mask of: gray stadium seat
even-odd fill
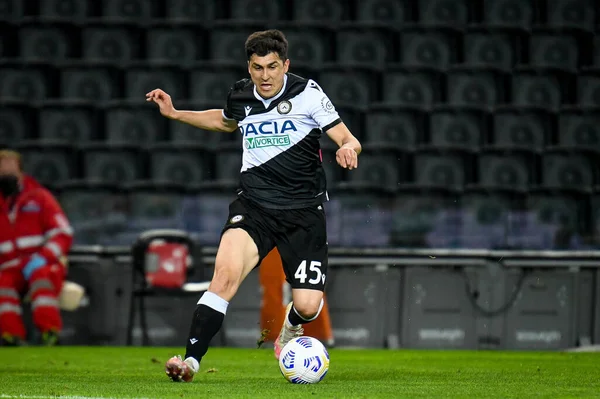
[[[235,82],[249,75],[243,68],[220,66],[209,66],[193,67],[189,69],[189,80],[190,100],[196,102],[206,102],[225,105],[229,91],[233,86]]]
[[[391,36],[389,33],[377,31],[373,29],[346,29],[342,30],[338,30],[336,36],[336,56],[338,64],[361,65],[373,67],[383,68],[386,63],[393,60],[392,47],[389,39]]]
[[[115,20],[147,21],[158,16],[159,4],[159,0],[102,0],[102,14],[103,18]]]
[[[589,149],[600,151],[600,118],[596,112],[592,111],[587,112],[573,111],[561,111],[558,117],[558,145],[562,147]]]
[[[39,111],[39,137],[43,140],[49,140],[64,141],[73,144],[79,144],[85,142],[94,140],[96,136],[97,121],[94,117],[94,110],[87,107],[58,103],[54,105],[46,106]]]
[[[259,30],[264,30],[264,26],[258,25],[243,25],[240,27],[234,27],[227,25],[225,26],[218,26],[210,30],[210,37],[209,41],[210,49],[210,60],[216,62],[228,62],[239,65],[247,59],[244,47],[245,42],[250,34]]]
[[[194,127],[190,125],[174,121],[167,121],[169,128],[171,142],[178,144],[193,143],[198,143],[210,148],[215,148],[220,144],[239,139],[239,136],[235,133],[230,133],[207,131]]]
[[[22,143],[15,147],[22,154],[23,160],[23,164],[25,172],[37,179],[40,183],[50,186],[54,186],[68,179],[76,177],[75,175],[76,167],[74,158],[75,154],[70,146],[56,144],[52,144],[47,142],[39,143]]]
[[[393,190],[406,180],[402,174],[405,172],[406,168],[404,164],[405,158],[397,151],[392,151],[379,146],[371,147],[367,145],[363,145],[363,151],[360,156],[358,168],[347,172],[348,180],[353,183],[357,183],[371,187],[376,187],[386,189]]]
[[[110,62],[123,62],[130,61],[137,58],[140,54],[141,38],[133,28],[120,25],[114,26],[93,26],[84,28],[82,32],[82,46],[83,58],[89,60],[100,60]]]
[[[184,221],[182,217],[182,211],[184,196],[185,193],[179,187],[170,185],[162,186],[154,184],[147,184],[141,183],[128,186],[128,201],[130,209],[129,218],[129,228],[136,231],[141,231],[156,228],[182,228]]]
[[[320,74],[318,83],[331,100],[335,106],[339,106],[350,105],[360,107],[366,107],[376,99],[376,86],[373,76],[366,71],[355,68],[351,71],[333,68],[331,69],[323,69]]]
[[[374,22],[380,24],[382,23],[394,27],[403,22],[409,20],[409,16],[407,12],[405,0],[363,0],[356,3],[355,13],[358,21],[365,22]]]
[[[100,145],[89,145],[81,147],[82,160],[84,177],[89,180],[94,182],[110,184],[117,184],[128,183],[140,179],[142,175],[141,171],[143,166],[141,161],[138,146],[124,146],[105,144]]]
[[[230,0],[231,12],[230,20],[242,20],[265,21],[280,21],[286,19],[286,2],[281,0]]]
[[[387,104],[414,107],[430,107],[441,101],[441,78],[437,71],[426,68],[391,68],[383,74],[383,80],[384,84],[383,91],[383,102]]]
[[[215,170],[214,179],[217,181],[228,183],[238,182],[242,165],[242,153],[241,144],[238,143],[232,144],[227,143],[219,146],[215,156],[216,161],[215,164]]]
[[[135,106],[128,106],[118,104],[106,108],[104,115],[104,128],[107,141],[112,143],[131,144],[149,144],[164,139],[165,124],[167,120],[161,116],[158,110],[151,107]]]
[[[517,150],[508,151],[490,150],[483,150],[478,156],[477,168],[479,175],[479,187],[499,188],[526,189],[531,185],[535,184],[533,171],[533,163],[531,153]]]
[[[469,150],[476,150],[480,148],[484,140],[485,134],[485,122],[484,115],[473,109],[459,108],[455,108],[443,106],[435,108],[429,115],[429,144],[437,148],[449,148]]]
[[[173,101],[187,98],[185,77],[183,72],[178,68],[173,67],[149,66],[137,66],[128,68],[125,72],[125,97],[129,99],[143,101],[146,93],[156,88],[160,88],[167,92],[172,97]]]
[[[535,150],[540,149],[550,142],[549,116],[538,111],[525,108],[515,107],[502,107],[495,110],[492,116],[492,126],[493,132],[490,138],[492,145],[502,148],[526,149]]]
[[[184,20],[212,22],[218,17],[217,12],[217,8],[215,5],[215,0],[205,0],[201,1],[193,0],[171,0],[166,3],[166,18],[172,20]]]
[[[0,0],[0,21],[5,21],[18,23],[23,19],[24,15],[24,4],[22,0]]]
[[[440,154],[433,151],[417,151],[414,156],[414,162],[413,166],[414,174],[414,180],[417,185],[428,187],[445,187],[449,188],[456,187],[462,187],[467,182],[465,161],[461,154],[449,152]]]
[[[590,107],[596,107],[600,106],[600,68],[595,70],[584,70],[577,75],[577,103],[579,106]]]
[[[41,69],[18,66],[0,66],[0,98],[5,100],[9,99],[28,102],[38,100],[42,100],[50,96],[50,90],[49,83]]]
[[[482,29],[470,29],[464,37],[464,44],[465,64],[476,66],[502,68],[500,69],[508,70],[515,66],[519,59],[516,40],[509,30],[491,30],[484,28]]]
[[[447,24],[457,26],[466,25],[468,21],[468,2],[465,0],[418,0],[419,20],[421,23],[428,24]]]
[[[592,48],[593,54],[593,64],[596,68],[600,67],[600,36],[596,35],[595,36],[593,40],[593,50]]]
[[[519,106],[532,106],[550,109],[555,108],[560,106],[562,102],[562,98],[561,89],[557,77],[553,75],[549,75],[539,74],[535,72],[523,72],[515,72],[511,77],[512,97],[512,104]]]
[[[504,85],[501,79],[502,75],[498,72],[492,69],[454,68],[447,73],[447,82],[448,104],[462,106],[492,106],[503,103],[503,93]]]
[[[578,66],[578,44],[576,38],[563,33],[554,34],[544,31],[540,31],[532,34],[529,41],[530,57],[530,65],[534,67],[549,67],[570,70],[575,70]]]
[[[150,172],[150,177],[153,181],[160,182],[170,182],[181,185],[202,183],[210,177],[209,169],[211,165],[210,160],[210,155],[203,146],[194,146],[189,143],[179,145],[175,144],[156,145],[149,148]]]
[[[328,189],[331,189],[337,185],[345,180],[345,171],[337,164],[336,157],[336,149],[331,148],[322,148],[322,166],[325,172],[327,184]]]
[[[482,3],[484,8],[484,23],[491,25],[502,26],[507,26],[527,29],[531,27],[534,21],[534,12],[531,0],[487,0]]]
[[[199,33],[189,28],[175,28],[169,26],[167,27],[153,27],[147,31],[146,40],[146,50],[147,58],[154,61],[165,61],[180,64],[188,64],[202,58],[207,49],[205,45],[206,42]]]
[[[66,66],[61,68],[61,86],[60,84],[61,96],[64,99],[72,99],[87,100],[93,102],[99,102],[106,101],[120,97],[117,71],[109,67],[98,66],[75,65],[71,66]]]
[[[84,19],[90,15],[91,8],[87,0],[45,0],[39,2],[39,13],[40,15],[53,20],[60,20],[73,22],[74,21]]]
[[[347,19],[349,11],[349,3],[341,0],[295,0],[293,7],[293,20],[301,22],[316,22],[329,23],[342,20]]]
[[[295,66],[299,64],[318,69],[325,61],[331,61],[334,55],[331,51],[333,44],[332,31],[326,28],[308,27],[303,27],[299,28],[286,28],[284,31],[289,44],[288,51],[288,57],[291,62],[291,69],[292,73]]]
[[[0,146],[13,145],[29,137],[32,130],[32,122],[34,119],[32,113],[26,107],[10,106],[3,106],[0,110]]]
[[[586,157],[584,153],[570,152],[564,152],[559,150],[551,151],[547,150],[542,156],[542,162],[541,166],[542,174],[542,184],[544,187],[559,188],[573,188],[578,189],[591,188],[595,182],[595,179],[598,172],[597,167],[592,161],[592,158]]]
[[[547,22],[549,27],[554,28],[574,28],[587,30],[591,32],[594,28],[595,17],[594,1],[584,0],[546,0]]]
[[[422,66],[436,68],[446,68],[457,61],[457,55],[456,50],[458,44],[456,40],[456,31],[445,28],[438,28],[434,30],[428,30],[420,28],[412,28],[400,30],[400,61],[403,65],[410,66]]]
[[[19,29],[19,40],[20,54],[21,58],[27,61],[44,61],[48,62],[59,61],[70,57],[72,53],[72,44],[68,35],[60,29],[56,27],[37,27],[28,25]]]
[[[397,147],[406,150],[414,149],[418,142],[419,138],[423,136],[424,129],[423,125],[424,119],[423,112],[412,108],[378,107],[380,108],[370,108],[366,113],[365,131],[363,136],[365,143],[380,144],[386,144],[391,147]]]

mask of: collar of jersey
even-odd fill
[[[254,95],[258,100],[262,102],[265,108],[268,108],[272,102],[282,96],[285,91],[288,77],[286,73],[284,76],[284,82],[282,87],[278,94],[273,97],[266,99],[262,98],[258,93],[255,84],[253,91]]]

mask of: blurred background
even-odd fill
[[[128,263],[126,249],[145,229],[168,228],[187,230],[205,250],[208,269],[241,167],[241,145],[238,135],[206,132],[167,120],[143,100],[146,92],[158,87],[170,93],[177,109],[223,108],[230,85],[247,74],[243,42],[251,31],[281,28],[288,38],[292,73],[316,80],[330,97],[345,122],[364,145],[357,171],[348,172],[335,165],[335,145],[325,136],[322,141],[331,202],[326,205],[332,260],[331,307],[334,330],[346,345],[394,346],[559,348],[600,341],[600,293],[594,251],[600,245],[600,113],[600,5],[591,0],[0,0],[0,145],[21,151],[27,171],[56,193],[76,232],[74,253],[90,257],[84,245],[121,248],[121,264]],[[257,282],[248,282],[241,294],[240,318],[231,315],[229,343],[248,345],[260,332],[247,328],[260,301]],[[119,342],[116,331],[99,333],[87,323],[72,321],[98,342]],[[172,343],[174,334],[156,313],[154,336]],[[123,301],[130,287],[106,288],[111,301]],[[347,296],[365,291],[365,298],[354,304]],[[117,323],[107,314],[97,329]],[[111,275],[117,285],[129,280]]]

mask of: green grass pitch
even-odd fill
[[[164,375],[164,363],[171,356],[181,352],[181,348],[70,347],[40,348],[36,347],[0,348],[0,398],[79,398],[154,398],[158,399],[177,398],[355,398],[531,398],[535,397],[558,398],[600,397],[600,353],[551,353],[476,351],[354,350],[335,349],[330,351],[331,367],[325,379],[318,385],[293,385],[283,379],[271,349],[236,349],[212,348],[204,359],[200,372],[192,383],[173,383]]]

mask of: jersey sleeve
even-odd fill
[[[68,220],[60,206],[54,197],[48,191],[42,191],[43,195],[42,224],[46,241],[40,252],[40,254],[53,263],[61,262],[61,259],[67,255],[71,247],[73,240],[73,231]]]
[[[308,107],[310,115],[320,128],[325,132],[331,128],[342,122],[340,117],[332,102],[317,83],[314,80],[310,79],[307,84],[306,90],[307,94]]]

